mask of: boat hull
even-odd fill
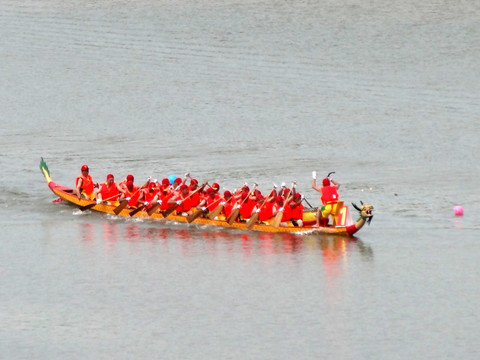
[[[247,231],[254,231],[276,233],[290,233],[303,234],[320,233],[343,236],[353,236],[363,225],[358,228],[358,223],[348,226],[342,226],[314,227],[310,225],[301,227],[295,226],[289,222],[287,226],[274,227],[270,225],[258,223],[249,229],[247,229],[246,222],[235,222],[230,225],[225,219],[211,220],[207,218],[199,217],[191,224],[196,224],[236,229]],[[55,183],[51,178],[48,169],[42,160],[40,168],[44,175],[48,185],[52,192],[60,198],[71,204],[79,207],[83,207],[95,203],[90,200],[77,198],[72,189]],[[136,218],[144,218],[153,219],[156,221],[167,222],[188,223],[187,218],[183,216],[172,214],[165,218],[159,213],[155,213],[149,216],[146,211],[140,211],[131,217]],[[126,208],[116,215],[114,212],[115,206],[106,204],[97,204],[90,208],[90,210],[118,216],[129,217],[132,209]],[[306,219],[305,224],[312,224],[315,214],[312,212],[307,212],[303,214]]]

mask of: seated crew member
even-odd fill
[[[291,220],[294,226],[302,227],[303,225],[303,215],[304,207],[302,203],[302,197],[299,193],[295,193],[292,200],[289,203],[291,210]]]
[[[316,171],[312,171],[312,188],[320,193],[320,198],[323,206],[318,208],[316,216],[316,222],[315,227],[324,226],[328,226],[328,220],[330,215],[335,213],[337,209],[337,203],[339,198],[337,190],[340,186],[339,184],[332,179],[326,178],[322,179],[322,187],[316,186],[316,178],[317,176]]]
[[[104,202],[108,204],[118,206],[118,200],[120,193],[124,190],[116,183],[115,183],[113,174],[108,174],[106,178],[106,182],[101,184],[96,196],[97,200],[97,204]]]
[[[158,196],[157,198],[156,196],[159,191],[158,187],[157,189],[157,184],[153,181],[151,181],[146,188],[142,190],[139,198],[139,202],[143,202],[145,206],[148,210],[152,205],[153,199],[158,200]]]
[[[220,203],[223,199],[222,198],[213,188],[214,187],[211,187],[206,190],[206,194],[205,195],[197,206],[197,209],[210,212],[214,210]]]
[[[94,184],[91,175],[89,175],[89,168],[86,164],[81,167],[81,174],[76,178],[76,182],[74,192],[77,196],[78,199],[84,198],[92,200],[96,199],[95,198],[95,193],[94,188],[99,186],[98,184]]]
[[[230,215],[233,209],[234,204],[233,203],[234,198],[232,197],[232,193],[228,190],[226,190],[223,195],[223,201],[220,202],[221,205],[223,205],[222,213],[225,217],[227,220]]]
[[[275,200],[275,204],[273,206],[273,216],[276,216],[278,212],[282,212],[282,217],[281,221],[280,226],[287,226],[287,221],[291,220],[291,209],[289,205],[290,197],[286,200],[281,196],[277,196]]]
[[[180,187],[180,192],[168,201],[169,205],[177,204],[178,206],[177,205],[176,211],[177,215],[187,216],[193,214],[192,205],[192,203],[189,196],[189,188],[186,184],[182,184]]]
[[[127,206],[130,208],[139,206],[138,205],[138,201],[140,196],[140,192],[138,187],[134,185],[133,181],[129,180],[126,184],[125,190],[121,193],[119,200],[127,200],[128,202]]]
[[[249,192],[244,191],[241,195],[239,212],[240,214],[240,221],[249,219],[252,215],[254,209],[256,205],[256,198],[254,194]]]
[[[126,188],[126,184],[129,180],[130,181],[134,182],[134,176],[132,174],[128,174],[125,179],[118,183],[119,187],[123,189],[124,191]]]

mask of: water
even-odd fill
[[[478,358],[478,237],[479,71],[479,5],[475,1],[377,2],[234,2],[96,1],[0,1],[0,113],[1,163],[4,179],[0,186],[1,229],[0,356],[7,359],[137,358],[228,359],[331,358],[335,359]],[[89,164],[93,178],[101,182],[110,171],[120,178],[131,172],[139,180],[189,172],[200,180],[218,181],[223,189],[232,189],[255,180],[265,192],[274,183],[295,181],[310,203],[319,203],[310,185],[312,169],[324,175],[333,170],[345,202],[365,202],[376,206],[372,226],[363,228],[356,239],[250,233],[119,218],[81,211],[56,203],[37,167],[42,156],[46,159],[54,181],[71,187],[82,163]],[[462,204],[466,216],[453,217],[453,205]]]

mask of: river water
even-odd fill
[[[0,185],[0,279],[0,357],[7,359],[319,359],[477,359],[479,355],[479,185],[480,3],[476,1],[295,1],[96,1],[0,0],[0,159],[4,179]],[[72,187],[82,164],[87,163],[95,181],[102,181],[110,171],[119,179],[132,172],[140,184],[149,176],[157,178],[188,172],[200,180],[219,181],[223,191],[256,181],[264,192],[274,183],[297,181],[299,190],[315,206],[319,200],[310,186],[312,169],[323,176],[334,170],[344,201],[375,205],[375,219],[353,239],[252,233],[120,218],[78,210],[55,201],[39,169],[40,158],[45,157],[54,182]],[[454,217],[453,206],[463,205],[464,217]]]

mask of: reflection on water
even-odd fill
[[[199,252],[203,254],[216,255],[220,253],[241,253],[244,257],[257,256],[267,257],[278,254],[299,254],[318,253],[322,255],[322,260],[326,269],[334,270],[337,264],[344,262],[351,253],[358,253],[365,261],[373,260],[373,250],[357,238],[351,238],[320,234],[314,234],[302,235],[286,233],[264,233],[242,232],[213,229],[157,227],[143,226],[136,223],[120,224],[113,222],[106,222],[101,224],[84,223],[80,224],[83,241],[91,242],[98,240],[104,242],[107,247],[112,248],[118,246],[121,242],[142,243],[148,242],[162,244],[164,249],[169,252],[169,246],[179,246],[183,256],[192,256]]]

